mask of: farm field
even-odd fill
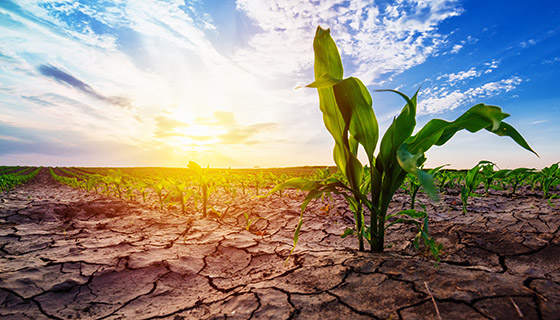
[[[201,1],[104,1],[0,1],[0,319],[165,319],[169,320],[228,319],[350,319],[405,320],[506,319],[560,320],[560,112],[560,54],[560,1],[533,6],[503,1],[438,0],[434,1],[273,1],[251,0]]]
[[[556,319],[560,311],[560,217],[557,180],[551,180],[546,198],[542,189],[543,181],[520,181],[514,194],[511,188],[514,180],[494,179],[486,189],[482,177],[488,177],[481,167],[471,171],[480,174],[464,212],[460,193],[468,172],[450,172],[449,181],[436,174],[436,186],[442,191],[439,202],[433,201],[421,191],[416,196],[416,206],[428,213],[430,237],[443,246],[438,262],[423,244],[416,250],[413,240],[418,230],[414,224],[395,224],[387,228],[384,253],[359,252],[356,236],[340,237],[349,228],[354,228],[354,215],[341,195],[311,200],[305,211],[297,245],[294,249],[294,234],[306,193],[288,189],[268,194],[274,186],[295,177],[318,179],[326,172],[316,167],[279,169],[221,170],[203,169],[192,164],[188,169],[154,168],[36,168],[2,167],[2,175],[35,173],[28,182],[8,188],[0,194],[0,316],[10,319],[326,319],[343,317],[353,319]],[[410,180],[406,180],[405,187],[398,189],[387,212],[392,213],[411,208]]]

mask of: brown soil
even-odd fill
[[[560,201],[556,198],[551,204],[527,192],[515,199],[499,193],[473,199],[465,216],[461,214],[459,195],[443,196],[441,202],[433,204],[420,196],[430,214],[431,233],[446,249],[438,268],[423,250],[416,251],[410,242],[416,232],[411,226],[401,225],[387,230],[387,253],[378,254],[356,251],[357,239],[338,237],[351,223],[351,214],[338,199],[325,210],[326,203],[312,203],[306,213],[299,244],[288,263],[284,263],[293,243],[293,231],[298,219],[302,196],[293,191],[281,198],[277,195],[262,199],[247,199],[237,202],[223,218],[202,219],[199,214],[182,216],[175,211],[163,211],[105,196],[87,193],[57,184],[44,169],[33,181],[12,191],[0,194],[0,317],[10,319],[309,319],[437,319],[436,306],[442,319],[558,319],[560,315]],[[399,210],[409,205],[407,195],[396,194],[391,210]],[[247,232],[244,211],[256,220]]]

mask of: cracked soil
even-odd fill
[[[445,247],[441,262],[437,268],[424,251],[413,249],[414,228],[408,225],[392,226],[386,233],[388,249],[382,254],[357,251],[357,240],[350,237],[342,239],[339,235],[353,223],[342,199],[333,199],[326,211],[324,201],[312,202],[304,214],[305,220],[297,247],[287,263],[303,195],[294,192],[262,198],[245,198],[235,203],[222,218],[213,217],[204,219],[197,213],[182,215],[175,211],[161,210],[137,203],[78,190],[59,184],[43,169],[34,180],[11,191],[0,194],[0,317],[7,319],[386,319],[439,319],[451,319],[560,319],[560,200],[544,201],[538,194],[526,189],[520,190],[518,197],[510,197],[501,191],[493,191],[490,196],[471,199],[468,214],[462,215],[459,195],[451,190],[435,204],[420,196],[430,216],[431,235]],[[401,210],[409,205],[407,195],[398,193],[389,211]],[[244,212],[255,219],[248,232]]]

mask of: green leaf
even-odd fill
[[[341,58],[335,43],[330,34],[330,29],[323,29],[319,26],[316,31],[313,44],[315,55],[314,68],[315,80],[320,79],[323,75],[327,74],[336,79],[343,79],[343,68]]]
[[[413,218],[423,218],[427,215],[426,212],[413,209],[407,209],[409,210],[405,210],[389,215],[387,215],[386,219],[390,219],[389,218],[401,215],[404,215]]]
[[[332,87],[342,81],[342,79],[338,79],[327,73],[314,81],[306,86],[306,87],[315,88],[319,89]]]
[[[333,87],[324,87],[324,85],[336,82],[336,79],[342,79],[343,75],[342,63],[335,43],[330,34],[330,30],[326,30],[319,27],[318,26],[313,45],[315,54],[315,62],[314,67],[316,84],[321,84],[318,88],[319,99],[320,103],[320,109],[323,114],[323,121],[327,129],[333,137],[335,141],[335,146],[333,152],[333,157],[337,166],[354,188],[359,185],[361,179],[362,167],[355,154],[352,153],[348,135],[349,124],[345,123],[344,119],[338,107]]]
[[[372,163],[379,133],[377,120],[372,107],[372,98],[364,84],[358,78],[350,77],[340,82],[334,86],[334,92],[336,101],[346,125],[349,129],[351,135],[355,139],[363,146],[370,161]]]
[[[389,175],[384,179],[392,182],[386,185],[382,192],[389,194],[401,184],[405,176],[397,161],[397,151],[400,145],[410,137],[416,124],[415,115],[416,117],[416,103],[418,91],[410,100],[406,95],[394,90],[380,90],[394,92],[402,96],[407,102],[398,117],[394,118],[393,121],[383,136],[380,144],[380,148],[378,156],[376,160],[376,168],[381,174]]]
[[[397,159],[399,164],[404,170],[417,177],[422,187],[427,194],[434,200],[438,200],[437,192],[435,186],[433,182],[433,176],[427,173],[418,167],[420,167],[421,163],[417,163],[419,159],[424,159],[424,156],[422,152],[416,154],[412,154],[408,149],[408,143],[403,143],[399,148],[397,154]]]
[[[501,121],[510,115],[502,112],[500,107],[478,104],[471,108],[453,122],[449,122],[441,119],[434,119],[428,122],[417,134],[406,141],[409,145],[410,153],[420,152],[425,152],[434,145],[442,145],[452,138],[456,132],[465,129],[473,133],[478,131],[484,129],[502,136],[509,136],[521,146],[526,149],[536,154],[529,146],[520,134],[509,124]]]
[[[193,161],[189,161],[188,165],[187,167],[192,170],[193,170],[198,173],[200,173],[202,169],[197,163]]]
[[[342,238],[344,238],[348,236],[355,235],[356,233],[353,229],[349,228],[348,228],[339,236]]]
[[[347,165],[349,157],[349,151],[344,141],[345,124],[338,108],[334,94],[334,89],[331,87],[317,87],[320,105],[320,109],[323,115],[323,121],[328,131],[333,137],[335,141],[335,146],[333,152],[333,158],[338,168],[346,175],[348,174],[347,169]],[[316,33],[313,44],[315,56],[314,69],[315,77],[315,81],[319,83],[327,79],[343,79],[343,69],[341,60],[336,45],[330,35],[330,30],[318,27]]]
[[[518,131],[509,124],[501,121],[500,126],[497,130],[494,131],[490,131],[500,136],[508,136],[513,139],[516,143],[522,147],[538,156],[538,155],[528,144]]]
[[[293,178],[277,185],[271,190],[268,192],[268,196],[278,191],[288,189],[296,189],[304,191],[308,191],[312,189],[315,183],[319,183],[319,182],[302,178]]]

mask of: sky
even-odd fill
[[[530,2],[523,0],[399,0],[395,1],[289,0],[154,0],[76,1],[0,0],[0,165],[67,166],[161,166],[184,167],[190,161],[215,168],[274,167],[332,164],[333,139],[323,125],[316,89],[298,88],[313,81],[313,38],[317,26],[329,28],[342,56],[346,76],[356,76],[365,83],[373,96],[373,106],[382,134],[404,105],[404,100],[392,93],[374,91],[381,89],[397,89],[411,96],[419,88],[417,130],[434,117],[452,121],[478,102],[499,106],[510,115],[506,120],[524,136],[540,158],[516,145],[512,140],[483,131],[473,134],[461,131],[445,145],[427,151],[427,167],[448,164],[450,168],[470,168],[481,160],[491,160],[501,168],[541,168],[560,161],[560,5],[557,0]]]

